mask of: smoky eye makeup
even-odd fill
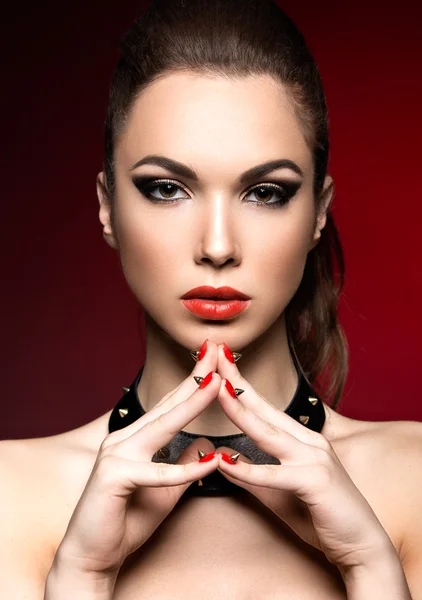
[[[245,203],[267,208],[281,208],[287,204],[296,194],[302,185],[302,181],[272,178],[272,181],[264,181],[248,188],[244,197],[250,197],[253,199],[245,200]],[[159,204],[163,205],[176,204],[190,198],[189,194],[180,183],[170,179],[153,177],[145,175],[132,176],[132,182],[139,192],[149,201],[154,204]],[[188,196],[173,196],[179,191],[183,192]]]

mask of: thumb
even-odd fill
[[[214,471],[217,467],[211,465],[210,462],[199,463],[199,457],[198,450],[208,454],[214,452],[215,448],[213,444],[206,438],[197,438],[187,447],[183,451],[177,459],[174,464],[179,465],[185,465],[191,463],[197,463],[198,479],[189,481],[182,484],[165,487],[145,487],[142,491],[144,497],[143,501],[145,505],[150,507],[150,510],[154,510],[160,523],[164,519],[179,501],[181,497],[190,485]],[[218,463],[214,460],[214,464]],[[163,465],[166,467],[170,465]]]
[[[233,477],[226,472],[222,469],[218,468],[219,472],[230,481],[238,486],[243,488],[252,494],[258,497],[259,486],[255,486],[247,483],[239,479]],[[240,454],[236,461],[237,463],[242,462],[253,464],[251,460],[243,454],[236,451],[231,448],[225,446],[221,446],[217,448],[217,452],[221,453],[224,457],[224,454],[227,458],[234,454]],[[223,460],[221,464],[225,463]]]

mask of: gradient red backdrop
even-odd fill
[[[103,242],[94,182],[102,163],[102,136],[109,81],[117,59],[117,41],[146,3],[103,1],[99,3],[10,3],[3,16],[2,51],[2,244],[2,346],[0,438],[41,437],[75,428],[110,410],[121,396],[121,385],[129,384],[144,361],[144,347],[139,306],[126,285],[116,253]],[[330,118],[332,151],[330,167],[337,189],[333,208],[344,248],[347,272],[340,313],[350,346],[350,371],[339,412],[362,420],[422,420],[422,406],[418,380],[422,321],[420,313],[420,256],[422,209],[420,167],[422,130],[420,112],[422,47],[420,33],[421,9],[409,0],[401,1],[399,14],[380,2],[373,4],[359,0],[348,4],[325,0],[311,3],[288,0],[279,3],[300,26],[320,67],[326,90]]]

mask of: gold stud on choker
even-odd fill
[[[128,415],[128,411],[129,412],[127,408],[122,408],[118,410],[120,417],[123,418]],[[125,386],[122,387],[124,393],[127,394],[130,390],[130,388]]]
[[[326,417],[322,398],[306,377],[293,353],[293,358],[298,376],[297,387],[293,397],[284,412],[304,426],[314,431],[322,432]],[[142,367],[131,385],[123,387],[123,394],[111,413],[108,426],[109,433],[123,428],[129,425],[146,413],[137,394],[137,387],[142,375],[144,367]],[[251,446],[250,452],[256,452],[256,448],[246,435],[241,434],[239,438],[230,436],[218,436],[221,445],[232,446],[234,451],[241,450],[236,444],[242,442],[242,453],[247,455],[248,445]],[[180,430],[168,445],[173,457],[173,445],[178,452],[180,447],[185,447],[186,437],[192,435]],[[203,381],[204,377],[195,376],[195,381],[198,385]],[[218,477],[213,473],[210,477],[210,484]],[[237,388],[232,391],[237,395],[244,392]],[[207,480],[204,479],[203,489],[207,487]],[[163,459],[160,452],[159,459]]]

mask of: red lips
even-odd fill
[[[248,300],[251,298],[243,293],[233,288],[226,286],[215,288],[211,286],[200,286],[192,289],[182,296],[182,299],[203,298],[209,299],[214,298],[221,300],[226,299],[231,299]]]

